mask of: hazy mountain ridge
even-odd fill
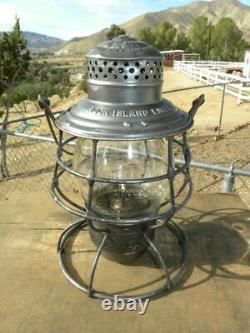
[[[55,48],[63,44],[65,41],[59,38],[42,34],[40,34],[32,32],[24,31],[23,34],[27,40],[28,42],[28,47],[31,49],[48,49]]]
[[[161,21],[166,20],[173,24],[178,29],[186,31],[196,16],[203,15],[207,16],[212,23],[216,23],[223,16],[231,17],[243,32],[246,40],[250,41],[250,6],[245,5],[236,0],[216,0],[212,1],[199,1],[180,7],[171,8],[157,12],[149,13],[139,16],[119,26],[125,29],[128,34],[132,36],[136,36],[139,30],[146,27],[154,27]],[[70,40],[61,46],[56,53],[60,55],[75,54],[84,54],[92,47],[106,39],[107,28],[96,33],[80,38]]]
[[[28,48],[34,51],[48,50],[52,50],[57,48],[61,45],[65,43],[65,41],[59,38],[46,35],[33,32],[25,31],[22,32],[23,36],[27,39],[27,44]],[[0,37],[2,33],[0,31]]]

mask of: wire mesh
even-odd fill
[[[237,159],[237,167],[249,167],[249,159],[247,147],[249,140],[245,142],[243,130],[239,139],[239,133],[234,131],[241,127],[249,119],[250,103],[244,103],[238,106],[236,98],[226,94],[223,112],[222,127],[222,135],[232,132],[229,136],[230,140],[218,143],[214,139],[217,133],[222,103],[223,92],[212,87],[191,87],[189,81],[187,83],[188,90],[183,90],[183,87],[177,90],[165,89],[163,96],[182,109],[189,110],[194,99],[201,94],[204,93],[206,97],[206,102],[197,114],[195,118],[195,126],[189,133],[188,138],[191,148],[193,159],[199,161],[224,165],[230,165],[233,158]],[[50,142],[29,140],[31,139],[8,135],[7,146],[7,163],[10,175],[8,179],[0,180],[0,185],[1,193],[7,194],[16,191],[48,191],[52,179],[55,160],[56,144]],[[193,181],[195,191],[208,192],[219,192],[225,175],[214,172],[204,170],[192,169],[191,174]],[[51,134],[44,115],[37,118],[25,120],[24,118],[17,122],[9,124],[8,131],[20,133],[24,133],[28,135],[51,136]],[[249,187],[249,178],[236,177],[236,190],[240,192],[247,192]],[[77,191],[77,186],[71,176],[64,180],[66,189],[73,191]],[[245,149],[235,149],[235,145],[231,144],[232,140],[237,135],[239,144]],[[166,82],[168,79],[166,71],[165,76]]]
[[[35,123],[39,123],[39,126],[35,125],[28,127],[26,133],[28,137],[21,137],[13,135],[7,135],[7,164],[9,175],[7,178],[0,180],[0,189],[3,194],[7,194],[14,191],[44,191],[48,192],[53,175],[55,164],[55,155],[57,147],[54,142],[48,142],[41,140],[34,140],[28,136],[37,135],[44,137],[51,137],[50,131],[44,118],[37,119]],[[22,133],[20,129],[26,121],[24,121],[12,124],[8,127],[8,131]],[[75,190],[75,183],[69,175],[64,184],[65,189]]]

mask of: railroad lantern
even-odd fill
[[[186,139],[186,131],[193,126],[193,118],[198,108],[204,101],[203,95],[193,102],[191,110],[187,113],[179,109],[169,101],[162,98],[163,68],[163,58],[158,51],[144,43],[124,35],[105,42],[87,53],[87,66],[88,96],[70,109],[61,113],[55,120],[55,124],[59,131],[58,147],[56,159],[56,165],[51,190],[56,201],[67,210],[81,217],[80,221],[67,228],[60,238],[58,248],[61,267],[67,278],[78,288],[97,298],[112,298],[112,295],[97,291],[93,287],[95,271],[100,255],[105,255],[112,259],[122,262],[139,256],[148,249],[154,252],[165,272],[166,280],[162,287],[144,294],[128,296],[134,298],[146,298],[158,295],[172,287],[176,278],[171,278],[167,266],[154,240],[155,230],[159,228],[169,228],[175,234],[184,252],[184,236],[178,227],[169,219],[185,205],[191,193],[191,181],[189,173],[190,153]],[[83,284],[75,280],[66,267],[63,259],[65,242],[72,232],[81,226],[89,228],[90,236],[97,248],[96,256],[90,274],[90,280]],[[83,203],[79,205],[62,191],[60,185],[62,173],[70,173],[76,177],[79,191]],[[175,150],[182,154],[185,163],[181,166],[175,163],[174,156]]]

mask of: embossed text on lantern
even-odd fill
[[[113,110],[113,111],[105,109],[106,108],[96,107],[92,107],[89,111],[97,115],[103,116],[124,117],[129,117],[127,118],[136,117],[144,117],[149,115],[149,111],[150,112],[154,115],[155,115],[166,112],[167,111],[163,108],[159,108],[147,110],[146,109],[134,110],[130,111],[119,109],[121,110]]]

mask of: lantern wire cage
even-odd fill
[[[114,295],[96,290],[94,288],[94,278],[99,259],[110,237],[110,230],[104,226],[108,225],[123,226],[144,224],[149,224],[149,229],[152,229],[164,226],[176,237],[182,253],[180,263],[178,268],[172,276],[170,269],[159,249],[146,231],[142,235],[147,246],[147,250],[155,257],[163,270],[165,277],[165,282],[163,286],[155,290],[138,295],[131,295],[127,296],[118,295],[122,299],[144,299],[158,296],[172,289],[176,286],[183,276],[186,264],[186,256],[185,237],[181,229],[170,218],[186,204],[190,197],[192,190],[192,185],[189,170],[191,155],[186,139],[186,132],[182,136],[182,140],[171,137],[166,138],[168,154],[168,169],[166,174],[149,178],[139,179],[119,179],[103,178],[96,175],[96,156],[99,140],[92,140],[91,174],[87,175],[78,171],[74,170],[72,160],[72,153],[68,147],[73,146],[78,138],[73,136],[64,140],[62,131],[59,131],[58,145],[54,175],[51,186],[51,193],[55,201],[66,210],[80,217],[80,221],[74,223],[64,230],[58,242],[57,248],[60,266],[65,277],[77,288],[87,293],[91,297],[104,299],[105,298],[113,299]],[[163,213],[147,217],[122,219],[106,217],[98,215],[91,209],[93,202],[93,188],[96,183],[115,184],[135,184],[152,183],[164,179],[168,180],[170,200],[161,205],[166,206],[167,210]],[[80,283],[69,271],[65,262],[66,247],[68,239],[79,230],[88,228],[94,230],[95,233],[99,233],[98,242],[96,253],[89,275],[89,279],[88,283]],[[84,207],[74,201],[64,192],[60,185],[60,177],[67,172],[79,178],[87,181],[88,187],[88,192],[87,201]],[[184,166],[175,165],[173,157],[173,143],[177,145],[181,150],[185,160]],[[182,174],[184,181],[175,193],[174,189],[174,180],[176,176]],[[94,225],[96,221],[102,222],[102,227]],[[186,190],[180,202],[176,201]]]

